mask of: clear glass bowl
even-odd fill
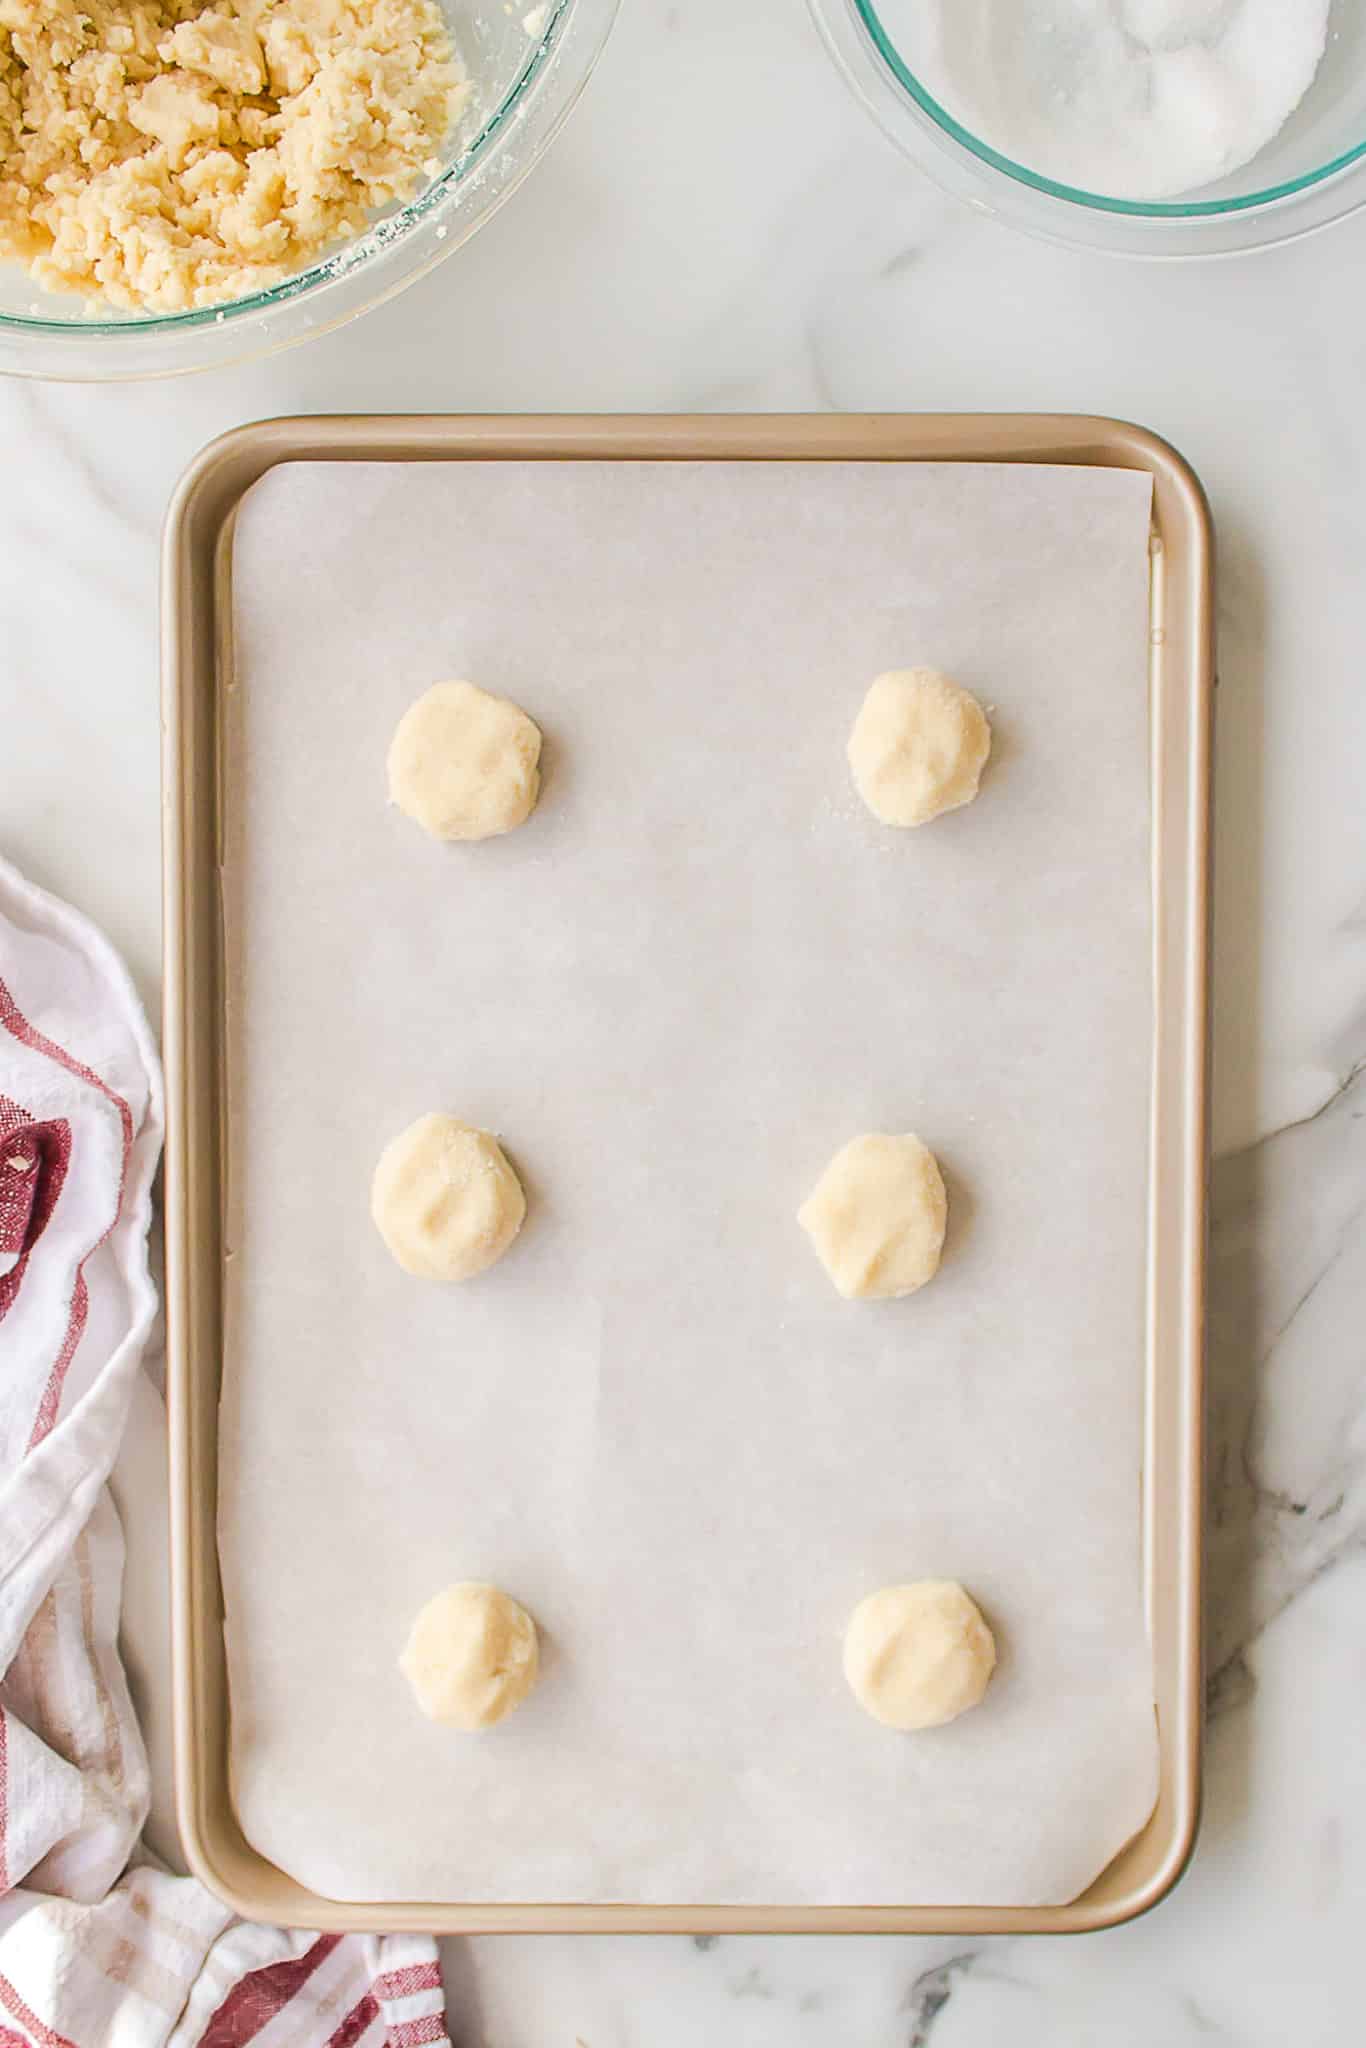
[[[916,0],[808,0],[818,27],[854,92],[897,144],[943,187],[1009,223],[1044,238],[1115,254],[1162,258],[1222,255],[1268,247],[1322,228],[1366,204],[1366,0],[1332,0],[1327,50],[1309,91],[1280,132],[1249,164],[1219,182],[1174,202],[1142,202],[1091,192],[1056,182],[999,153],[953,118],[925,87],[916,71],[924,30],[923,11]]]
[[[42,292],[19,266],[0,264],[0,372],[46,378],[103,381],[175,374],[260,356],[341,324],[399,291],[468,239],[529,172],[555,136],[589,77],[615,17],[618,0],[553,0],[532,36],[524,25],[534,0],[519,0],[505,10],[499,0],[443,0],[458,50],[474,84],[471,108],[447,145],[446,160],[431,184],[405,205],[394,209],[360,237],[266,291],[213,308],[173,314],[86,314],[77,299]]]

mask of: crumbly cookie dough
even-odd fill
[[[390,1142],[379,1159],[372,1181],[371,1206],[373,1220],[396,1263],[413,1276],[447,1283],[463,1281],[487,1269],[506,1253],[522,1226],[527,1205],[521,1184],[494,1136],[439,1112],[420,1117]]]
[[[851,732],[847,752],[856,787],[869,809],[882,823],[901,828],[917,827],[974,799],[991,744],[990,726],[982,707],[967,690],[934,669],[919,668],[882,674],[870,686]]]
[[[461,679],[434,684],[410,706],[396,728],[386,761],[390,799],[429,834],[444,840],[478,840],[512,831],[526,820],[537,803],[542,735],[534,721],[517,705]]]
[[[947,1224],[947,1193],[934,1153],[914,1134],[869,1133],[853,1138],[834,1156],[797,1215],[838,1292],[847,1299],[890,1299],[910,1294],[929,1282],[939,1267]]]
[[[946,1724],[981,1701],[997,1661],[994,1639],[977,1606],[959,1584],[951,1581],[926,1581],[884,1588],[860,1601],[849,1622],[844,1649],[844,1674],[861,1707],[881,1724],[901,1730],[921,1730]]]
[[[422,1711],[431,1719],[473,1732],[494,1725],[514,1710],[533,1688],[539,1673],[539,1646],[535,1622],[522,1606],[499,1588],[486,1582],[458,1582],[432,1598],[418,1614],[399,1662]]]
[[[429,175],[469,90],[435,0],[159,0],[0,0],[0,257],[23,263],[42,286],[125,309],[175,311],[213,305],[262,289],[307,265],[329,246],[360,231],[375,210],[408,198]]]

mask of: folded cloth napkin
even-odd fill
[[[147,1260],[152,1184],[162,1138],[162,1092],[156,1050],[125,969],[89,923],[0,863],[0,1775],[0,2048],[426,2048],[449,2048],[437,1951],[431,1940],[295,1934],[242,1922],[192,1879],[169,1874],[138,1843],[148,1810],[149,1772],[117,1644],[125,1546],[108,1485],[157,1304]]]

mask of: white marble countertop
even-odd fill
[[[510,1939],[447,1945],[455,2048],[789,2048],[972,2048],[985,2043],[1315,2046],[1342,2039],[1366,1905],[1366,1745],[1361,1741],[1366,1573],[1366,854],[1360,548],[1366,545],[1366,219],[1260,259],[1155,269],[1078,256],[1019,239],[938,196],[854,107],[796,0],[693,0],[687,8],[629,0],[602,67],[553,155],[496,220],[445,268],[351,328],[260,366],[155,388],[0,388],[8,486],[0,514],[0,834],[8,857],[99,919],[130,960],[149,1006],[159,995],[157,534],[172,481],[199,445],[234,423],[295,410],[1050,409],[1122,414],[1156,429],[1190,457],[1212,495],[1221,553],[1212,1373],[1211,1702],[1206,1817],[1194,1868],[1166,1904],[1130,1928],[1066,1941]],[[139,1508],[157,1476],[133,1460],[122,1477],[130,1528],[129,1633],[164,1785],[165,1724],[154,1676],[162,1633],[162,1532]]]

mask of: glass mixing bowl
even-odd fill
[[[402,289],[470,237],[529,172],[560,128],[592,71],[615,16],[618,0],[555,0],[536,12],[528,0],[504,8],[498,0],[442,0],[459,53],[474,85],[471,107],[449,140],[444,164],[428,188],[378,220],[366,233],[267,290],[216,307],[172,314],[86,314],[77,298],[43,292],[19,266],[0,264],[0,373],[97,382],[173,374],[256,357],[335,327]]]
[[[920,0],[808,0],[818,26],[854,92],[897,144],[942,186],[1007,222],[1044,238],[1115,254],[1164,258],[1222,255],[1266,247],[1312,232],[1357,210],[1366,198],[1366,0],[1332,0],[1326,53],[1305,97],[1277,135],[1247,165],[1214,184],[1170,202],[1135,201],[1067,186],[1013,161],[955,120],[927,89],[917,72],[927,27]]]

